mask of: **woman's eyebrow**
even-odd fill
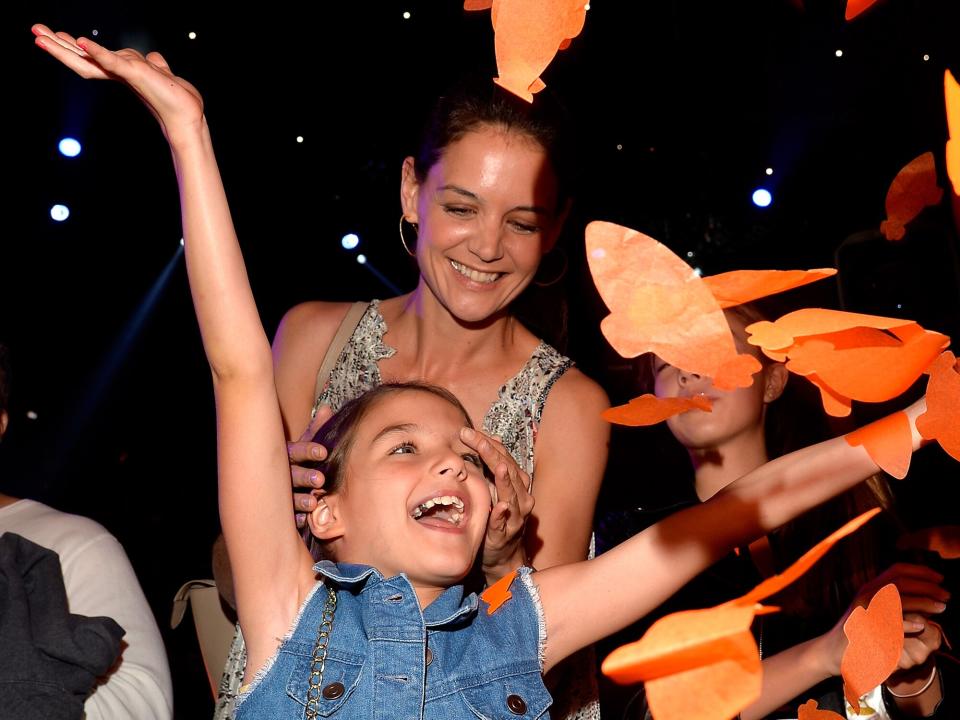
[[[484,201],[475,193],[459,186],[452,184],[448,184],[438,188],[437,192],[447,191],[451,191],[479,203]],[[536,214],[548,215],[549,211],[544,206],[529,206],[523,205],[511,208],[511,212],[515,211],[530,212]]]

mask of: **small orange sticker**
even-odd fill
[[[481,595],[481,599],[488,603],[487,612],[490,616],[512,598],[512,593],[509,589],[518,572],[514,570],[503,577],[495,583],[487,588]]]

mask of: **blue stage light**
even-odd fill
[[[70,158],[77,157],[81,152],[82,148],[79,141],[71,137],[65,137],[60,140],[58,147],[61,154]]]
[[[344,249],[351,250],[355,249],[359,244],[359,237],[354,233],[348,233],[342,237],[341,244]]]
[[[763,208],[770,206],[773,200],[772,195],[768,189],[760,188],[755,190],[752,196],[753,203],[757,206]]]
[[[356,259],[359,264],[366,264],[367,260],[366,256],[363,254],[358,254]]]
[[[53,220],[59,222],[65,221],[70,216],[70,211],[68,207],[62,204],[58,204],[51,207],[50,211],[50,215]]]

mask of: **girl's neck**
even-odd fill
[[[700,500],[705,501],[735,480],[765,464],[768,460],[762,427],[752,431],[743,433],[713,448],[693,449],[688,451],[695,473],[695,491]]]

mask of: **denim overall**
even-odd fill
[[[491,615],[473,592],[465,596],[463,586],[452,586],[421,612],[414,590],[405,575],[385,579],[372,567],[323,561],[314,568],[337,593],[337,603],[321,686],[319,717],[365,720],[475,719],[508,720],[547,718],[551,699],[541,676],[542,615],[527,568],[522,568],[510,588],[512,596]],[[290,636],[284,641],[273,660],[237,701],[236,719],[304,718],[312,657],[327,591],[320,583],[306,602]]]

